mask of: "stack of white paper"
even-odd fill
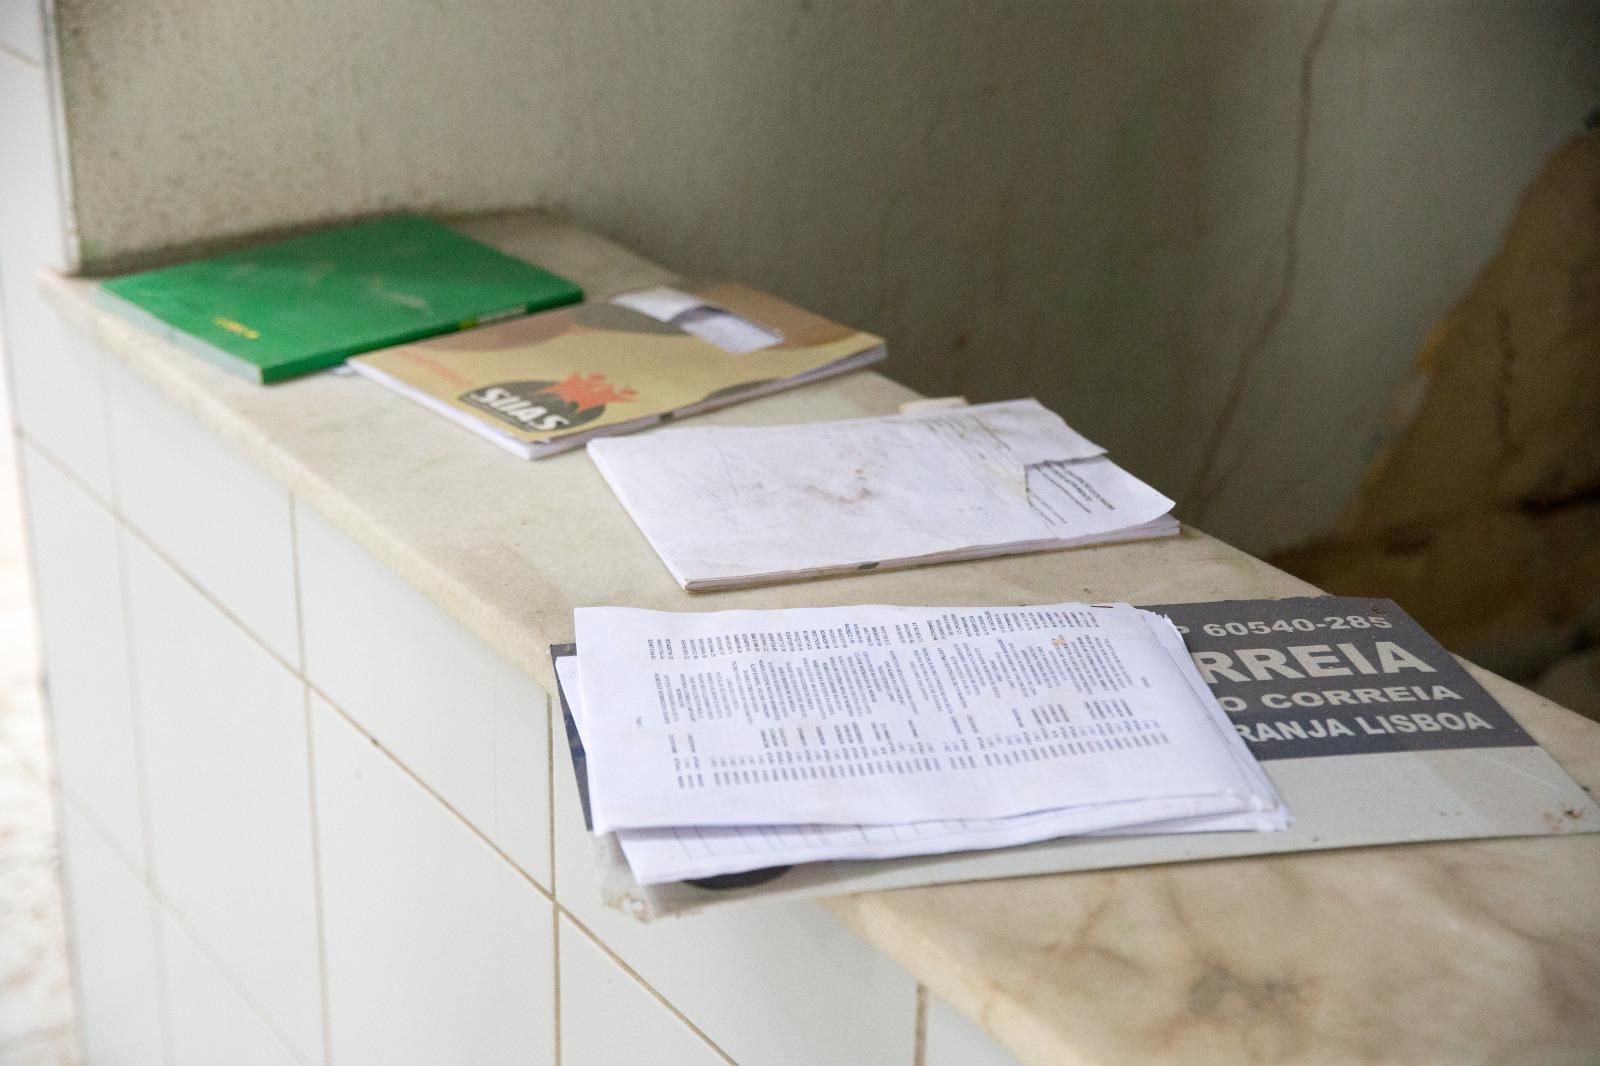
[[[952,609],[879,606],[685,614],[594,607],[575,612],[579,655],[559,662],[560,680],[585,748],[593,831],[616,833],[636,881],[647,885],[805,862],[917,855],[993,848],[1079,834],[1283,829],[1289,821],[1281,800],[1194,669],[1171,623],[1129,605],[1062,604],[1036,607]]]
[[[592,459],[681,586],[698,591],[864,570],[978,558],[1177,534],[1173,502],[1118,467],[1097,447],[1032,399],[863,419],[776,427],[696,427],[665,431],[646,438],[596,440],[587,446]]]

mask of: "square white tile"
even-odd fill
[[[547,702],[541,688],[313,510],[297,501],[295,508],[307,679],[531,876],[547,887],[550,882]]]
[[[142,871],[144,848],[135,718],[122,603],[122,583],[115,522],[110,513],[33,449],[23,445],[22,460],[41,628],[46,696],[60,787],[102,827],[126,858]]]
[[[912,1062],[915,1034],[915,984],[909,975],[814,903],[779,903],[740,907],[645,925],[601,903],[588,835],[583,826],[563,729],[556,729],[554,750],[556,869],[557,899],[740,1066],[870,1066]]]
[[[144,730],[153,883],[163,902],[182,918],[301,1059],[314,1062],[321,1059],[322,1027],[308,744],[303,684],[173,570],[134,538],[125,536],[137,698]]]
[[[102,503],[110,504],[112,496],[107,409],[104,400],[102,370],[105,359],[90,340],[68,327],[47,308],[23,306],[13,314],[8,304],[5,321],[6,361],[10,366],[16,424],[28,441],[36,444],[80,479]]]
[[[726,1060],[564,916],[560,924],[560,966],[561,1066],[606,1066],[641,1061],[646,1053],[651,1066],[726,1066]]]
[[[929,993],[924,1066],[1021,1066],[1020,1061],[995,1041],[979,1027],[940,998]]]
[[[398,1063],[472,1063],[476,1066],[544,1066],[554,1061],[553,906],[534,886],[321,699],[311,697],[332,1060],[340,1066],[391,1066]]]
[[[170,1053],[168,1066],[296,1066],[300,1063],[187,935],[164,913],[159,924],[165,977]]]
[[[142,881],[68,802],[62,805],[63,860],[72,955],[78,992],[80,1036],[86,1063],[121,1066],[165,1066],[160,1000],[160,967],[156,937],[156,907]]]
[[[261,470],[199,425],[194,419],[121,364],[106,363],[118,506],[123,516],[285,662],[299,666],[297,611],[295,601],[294,556],[288,493]]]
[[[32,63],[42,65],[44,57],[44,46],[42,0],[6,0],[0,7],[0,42],[29,59]]]

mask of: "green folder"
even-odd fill
[[[104,304],[231,371],[264,384],[340,364],[350,355],[471,327],[493,320],[578,302],[583,293],[574,283],[475,241],[443,225],[419,217],[400,215],[257,246],[227,255],[108,280],[98,288]]]

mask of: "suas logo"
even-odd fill
[[[604,412],[608,403],[632,401],[636,396],[635,389],[610,385],[603,374],[574,374],[563,381],[517,381],[488,386],[462,394],[460,400],[520,429],[547,432],[575,427],[599,418]]]

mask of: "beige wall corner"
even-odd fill
[[[1391,595],[1458,650],[1516,640],[1547,631],[1558,644],[1600,615],[1600,129],[1563,145],[1527,190],[1497,252],[1471,289],[1424,343],[1392,431],[1334,537],[1277,560],[1291,571],[1338,592]]]

